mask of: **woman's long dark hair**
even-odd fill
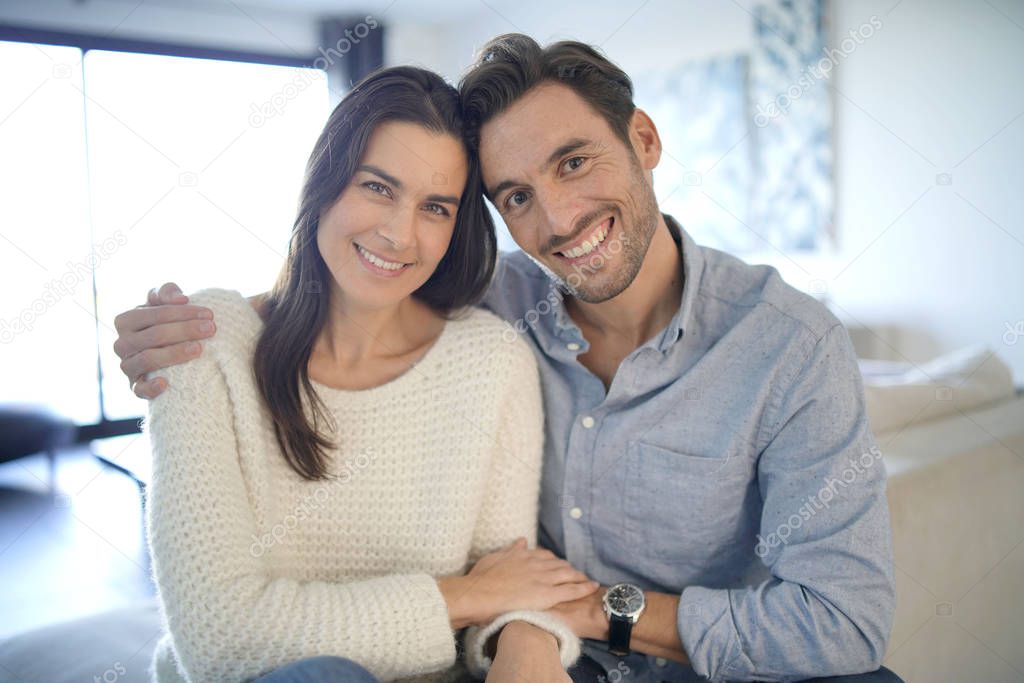
[[[320,216],[334,203],[350,181],[377,126],[388,121],[411,122],[464,141],[464,131],[457,90],[436,74],[416,67],[394,67],[375,72],[357,84],[332,113],[310,156],[286,259],[279,276],[260,313],[265,323],[254,350],[253,367],[258,388],[273,420],[276,438],[290,466],[306,480],[326,479],[328,468],[327,450],[335,445],[322,428],[332,425],[326,409],[312,387],[307,370],[314,343],[327,320],[332,276],[318,249],[316,238]],[[495,228],[482,196],[479,164],[474,150],[464,143],[470,171],[457,213],[451,243],[432,276],[412,295],[445,317],[481,299],[493,273],[496,254]]]

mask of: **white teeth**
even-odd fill
[[[561,252],[564,257],[571,258],[576,258],[588,254],[604,241],[608,234],[608,227],[601,227],[590,239],[586,240],[580,245],[570,250]]]
[[[405,264],[386,261],[371,253],[357,244],[356,246],[359,252],[364,258],[377,267],[387,270],[397,270],[403,268]]]

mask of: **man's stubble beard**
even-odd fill
[[[612,238],[621,242],[620,254],[622,262],[607,282],[596,282],[594,275],[605,274],[603,269],[598,269],[593,275],[585,265],[578,275],[559,278],[562,288],[569,294],[580,301],[593,304],[605,302],[619,295],[632,284],[642,266],[659,221],[660,212],[651,184],[647,182],[637,158],[633,155],[630,166],[631,195],[640,199],[636,204],[639,213],[631,217],[632,232],[628,234],[622,231],[627,221],[626,216],[620,216],[619,232]]]

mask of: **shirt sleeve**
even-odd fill
[[[471,553],[472,562],[488,553],[506,546],[519,537],[525,537],[532,548],[536,543],[539,491],[543,453],[543,414],[537,366],[531,351],[521,339],[508,342],[514,346],[513,361],[509,389],[502,411],[503,416],[483,503],[475,530]],[[576,662],[580,653],[580,640],[562,620],[542,612],[522,610],[503,614],[484,627],[468,627],[464,640],[467,669],[475,676],[483,679],[492,662],[484,652],[488,639],[508,623],[517,620],[525,621],[551,632],[558,641],[562,664],[567,668]]]
[[[227,376],[209,342],[200,358],[158,373],[169,379],[169,389],[150,403],[147,428],[152,438],[154,465],[147,501],[149,538],[156,581],[177,662],[190,681],[249,680],[293,661],[319,655],[339,655],[356,660],[383,681],[439,671],[455,663],[456,648],[445,601],[433,577],[423,573],[398,574],[344,583],[298,580],[272,571],[254,541],[259,533],[240,465],[238,442],[246,436],[234,427],[254,427],[257,416],[232,410],[232,402],[247,398],[229,390]],[[217,340],[224,340],[227,332],[222,329]]]
[[[891,537],[884,466],[868,425],[861,381],[852,346],[843,325],[836,324],[818,341],[803,364],[798,364],[791,380],[782,377],[773,390],[765,420],[770,440],[758,459],[758,485],[764,503],[755,551],[773,577],[756,587],[723,590],[691,585],[683,590],[677,616],[680,635],[695,672],[712,680],[734,679],[787,680],[860,673],[877,669],[884,655],[893,619],[895,593]]]

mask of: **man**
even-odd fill
[[[509,322],[508,335],[522,334],[532,343],[540,362],[547,421],[539,536],[543,544],[610,589],[552,610],[588,640],[574,679],[647,681],[714,680],[788,680],[870,673],[842,680],[899,680],[881,666],[895,607],[892,554],[883,465],[869,429],[857,366],[846,330],[822,305],[784,284],[775,272],[696,245],[673,218],[660,214],[651,183],[662,149],[655,124],[633,104],[629,77],[587,45],[567,41],[542,48],[527,36],[512,34],[491,40],[460,85],[487,192],[523,252],[502,256],[485,305]],[[198,354],[200,308],[184,306],[176,287],[167,284],[142,307],[119,315],[117,350],[137,394],[149,398],[165,388],[143,374]],[[555,680],[545,636],[516,621],[499,633],[492,676],[528,671],[526,680]]]

